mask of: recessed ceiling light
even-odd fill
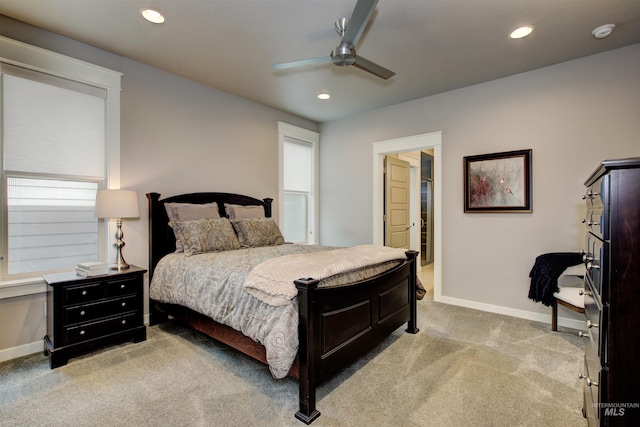
[[[595,38],[600,39],[608,37],[611,34],[615,27],[615,24],[607,24],[600,26],[593,30],[592,33]]]
[[[532,33],[534,27],[530,25],[526,25],[516,29],[510,33],[510,37],[514,39],[517,39],[525,37]]]
[[[146,9],[146,8],[140,10],[141,15],[148,21],[154,23],[159,24],[164,22],[165,20],[164,16],[159,12],[155,10],[151,9]]]
[[[330,99],[330,97],[331,97],[329,93],[319,93],[317,96],[319,99],[324,100]]]

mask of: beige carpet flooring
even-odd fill
[[[583,353],[582,341],[573,330],[551,332],[549,325],[457,307],[434,303],[429,294],[418,304],[420,332],[416,335],[406,334],[402,327],[370,354],[319,388],[317,406],[322,414],[313,426],[586,426],[581,414],[581,385],[577,375],[581,368]],[[72,360],[67,365],[51,371],[42,353],[0,363],[0,426],[303,426],[294,417],[297,407],[297,383],[290,379],[274,380],[264,366],[199,334],[170,323],[148,328],[148,341],[109,347]]]

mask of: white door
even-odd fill
[[[391,157],[385,155],[385,171],[384,175],[385,179],[385,207],[384,220],[385,238],[384,245],[389,247],[409,249],[410,245],[410,176],[410,165],[408,162]]]

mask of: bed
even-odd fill
[[[279,311],[272,313],[265,302],[245,293],[242,302],[230,302],[240,313],[208,311],[211,304],[201,302],[210,298],[230,299],[234,296],[221,297],[216,286],[193,288],[206,275],[213,283],[223,273],[196,270],[206,263],[209,269],[221,265],[236,264],[245,268],[242,272],[224,273],[224,278],[245,274],[239,280],[250,282],[246,275],[269,263],[275,252],[292,262],[301,251],[316,252],[316,247],[275,243],[253,247],[246,236],[244,242],[239,224],[253,224],[252,220],[237,220],[239,212],[259,210],[262,215],[261,226],[271,221],[271,199],[258,199],[238,194],[206,192],[177,195],[162,199],[159,193],[148,193],[149,215],[150,326],[172,318],[266,364],[276,378],[286,375],[296,378],[299,384],[299,408],[294,417],[308,425],[321,415],[316,406],[316,387],[377,346],[381,341],[406,322],[406,332],[414,334],[418,332],[416,317],[416,251],[405,251],[401,260],[384,262],[366,273],[359,271],[334,283],[303,275],[294,281],[295,292],[290,304],[274,307]],[[236,210],[235,231],[244,245],[233,250],[189,253],[189,245],[182,248],[184,253],[176,253],[176,231],[179,225],[198,223],[169,221],[167,206],[194,206],[216,210],[220,218],[233,217],[233,206]],[[260,335],[263,324],[294,324],[294,333],[286,333],[279,330]],[[173,283],[171,278],[163,281],[170,271],[187,268],[189,273],[181,272],[173,287],[163,288],[159,283],[164,281]],[[195,303],[184,302],[179,298],[181,288],[190,288],[183,294],[195,294]],[[243,324],[264,313],[268,313],[258,327]],[[295,354],[282,350],[283,342],[295,346]],[[276,350],[270,349],[270,341],[278,343]],[[230,256],[242,256],[241,261],[231,260]],[[338,257],[340,249],[330,253]],[[309,256],[327,256],[323,253]],[[218,288],[231,288],[226,285]]]

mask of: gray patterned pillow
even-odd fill
[[[185,255],[189,256],[206,252],[230,250],[239,248],[240,244],[232,226],[228,219],[223,218],[217,219],[203,219],[188,221],[170,221],[169,225],[173,228],[174,232],[178,237],[184,249]]]
[[[256,218],[265,218],[265,211],[263,206],[259,205],[241,205],[229,204],[225,203],[224,206],[227,217],[231,220],[237,219]]]
[[[213,202],[211,203],[198,204],[186,203],[165,203],[164,205],[169,221],[187,221],[205,218],[220,218],[217,202]],[[176,252],[183,252],[184,249],[180,240],[174,229],[174,234],[176,238]]]
[[[279,228],[274,219],[270,218],[249,218],[243,219],[230,220],[237,233],[240,246],[251,247],[270,246],[284,244],[284,239]]]

